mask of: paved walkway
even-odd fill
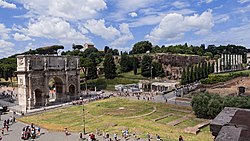
[[[77,133],[70,133],[72,134],[67,136],[63,133],[65,132],[54,132],[48,131],[44,129],[41,129],[41,135],[35,139],[31,139],[28,141],[79,141],[79,134]],[[10,125],[9,132],[6,131],[6,129],[3,137],[1,133],[0,134],[3,138],[2,141],[22,141],[21,136],[21,134],[22,128],[28,125],[17,121],[17,122]],[[0,127],[3,127],[3,121],[6,119],[10,118],[11,115],[13,115],[9,113],[1,116]],[[101,136],[97,136],[97,139],[100,141],[107,141]],[[137,140],[133,137],[132,137],[128,140],[132,141]],[[111,136],[112,140],[114,140],[112,133],[110,136]],[[141,141],[147,141],[144,139],[138,139]],[[123,138],[119,141],[125,141],[125,139]],[[88,135],[85,135],[85,138],[88,138]],[[118,137],[119,138],[120,138],[119,134]]]

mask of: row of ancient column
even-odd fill
[[[220,58],[215,62],[214,69],[214,73],[218,73],[228,71],[238,70],[241,69],[243,61],[242,63],[242,55],[234,54],[223,54],[222,53],[221,58]]]

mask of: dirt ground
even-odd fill
[[[210,93],[216,93],[222,95],[237,95],[239,93],[238,88],[238,87],[242,86],[246,88],[245,90],[245,94],[250,95],[250,77],[238,77],[240,78],[236,78],[232,80],[230,80],[221,85],[218,85],[211,88],[207,88],[206,90]]]

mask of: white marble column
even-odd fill
[[[221,71],[220,66],[221,68],[221,59],[222,58],[218,59],[218,73],[222,72]]]

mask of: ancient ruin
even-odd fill
[[[78,57],[68,56],[63,56],[41,55],[18,55],[17,58],[17,66],[18,88],[18,96],[19,104],[22,110],[22,112],[26,112],[31,109],[49,105],[52,102],[66,102],[74,99],[79,96],[80,92],[80,78],[79,59]],[[49,84],[51,80],[54,84],[53,90],[50,89]]]
[[[234,54],[221,54],[221,58],[220,58],[216,61],[215,62],[214,69],[215,73],[217,73],[231,71],[241,70],[242,68],[243,58],[242,60],[242,55]]]

